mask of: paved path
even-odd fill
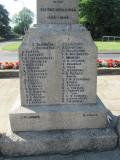
[[[25,157],[19,158],[21,157],[13,158],[0,158],[0,160],[120,160],[120,150],[116,149],[118,150],[113,151],[103,152],[96,153],[98,152],[84,153],[77,153],[66,155],[51,155],[37,156],[29,157]]]
[[[16,52],[10,52],[4,51],[0,51],[0,62],[10,61],[15,62],[13,61],[18,61],[18,53]]]
[[[17,97],[19,93],[19,79],[0,79],[0,132],[6,132],[7,128],[9,128],[9,123],[8,114],[10,111],[10,110],[15,102],[15,100]]]
[[[115,75],[113,76],[98,76],[97,86],[98,92],[97,90],[98,94],[98,95],[101,99],[105,105],[106,107],[107,108],[115,115],[117,116],[120,115],[120,75]]]

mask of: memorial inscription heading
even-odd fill
[[[69,24],[73,24],[73,23],[77,24],[79,22],[78,9],[78,0],[38,0],[37,3],[37,24],[46,24],[44,23],[53,24],[63,24],[61,23],[66,24],[64,23]]]

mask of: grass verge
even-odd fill
[[[97,46],[99,51],[116,51],[120,50],[120,42],[104,42],[99,41],[95,42]]]
[[[6,51],[17,51],[21,43],[22,42],[13,42],[9,44],[7,44],[1,48],[1,50]]]

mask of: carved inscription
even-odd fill
[[[78,13],[78,0],[68,0],[70,1],[66,0],[37,0],[37,24],[46,23],[54,24],[65,23],[78,23],[79,18]]]
[[[45,84],[44,84],[47,79],[47,63],[48,65],[50,61],[54,60],[54,57],[50,54],[47,52],[45,54],[45,51],[49,51],[49,52],[53,50],[54,50],[54,44],[53,44],[49,42],[47,43],[32,43],[32,49],[30,50],[26,50],[22,51],[22,56],[21,56],[24,81],[25,93],[25,98],[26,104],[30,105],[43,104],[47,103],[47,97],[46,93]]]
[[[91,68],[96,66],[95,60],[93,58],[89,64],[90,57],[94,55],[94,49],[91,53],[89,50],[86,50],[86,44],[78,37],[74,39],[73,37],[69,36],[52,35],[45,39],[46,35],[42,33],[42,38],[36,31],[37,40],[31,39],[32,42],[28,43],[28,47],[23,47],[20,53],[20,57],[21,65],[20,69],[22,78],[21,83],[21,87],[22,105],[29,106],[39,105],[46,104],[80,104],[95,103],[96,99],[96,75],[92,76]],[[90,69],[88,66],[90,63]],[[92,85],[94,81],[94,87]]]
[[[84,77],[83,79],[84,73],[85,75],[83,67],[86,62],[86,57],[89,55],[85,50],[82,43],[63,43],[62,46],[62,63],[63,67],[62,72],[62,90],[63,88],[62,95],[62,102],[71,103],[84,103],[86,102],[88,98],[86,94],[85,93],[85,88],[84,84],[80,83],[82,81],[89,81],[89,77]]]

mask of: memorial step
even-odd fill
[[[97,102],[97,104],[91,104],[81,105],[83,104],[77,105],[50,105],[35,107],[21,107],[19,101],[16,104],[10,114],[10,120],[12,131],[33,131],[52,130],[71,129],[91,128],[106,128],[108,124],[107,119],[107,110],[104,105],[100,100],[98,97]]]
[[[117,140],[118,138],[116,134],[113,129],[109,128],[105,128],[107,129],[91,129],[71,130],[62,130],[54,131],[24,132],[10,133],[12,134],[5,135],[1,138],[0,143],[1,153],[6,156],[25,156],[45,154],[53,154],[57,153],[62,154],[67,154],[76,151],[103,151],[110,150],[114,149],[117,145]]]

